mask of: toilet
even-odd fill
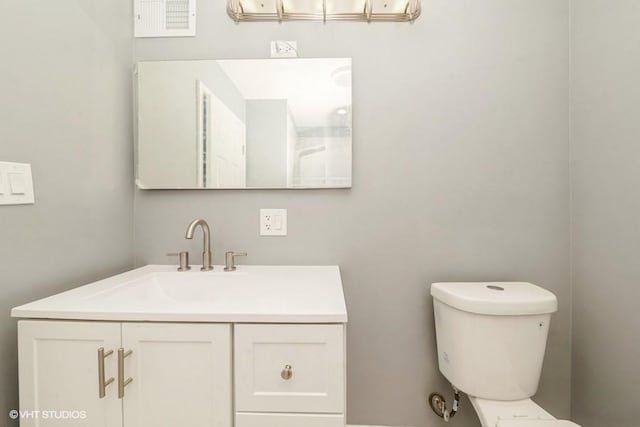
[[[557,312],[557,300],[554,294],[533,284],[521,282],[495,283],[434,283],[430,289],[433,297],[439,368],[441,372],[455,388],[467,394],[480,420],[482,427],[580,427],[569,421],[558,420],[530,399],[538,389],[552,312]]]

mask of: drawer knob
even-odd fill
[[[293,375],[292,368],[292,366],[290,365],[285,365],[284,369],[281,371],[281,375],[282,379],[287,380],[291,379]]]

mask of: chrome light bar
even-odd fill
[[[229,0],[227,9],[229,16],[237,22],[246,21],[360,21],[370,22],[375,21],[410,22],[418,18],[421,12],[420,1],[416,0]]]

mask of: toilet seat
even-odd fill
[[[503,401],[487,400],[469,396],[469,398],[480,420],[483,427],[581,427],[569,421],[555,419],[554,417],[530,399],[514,401]]]

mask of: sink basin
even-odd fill
[[[213,271],[202,272],[196,267],[188,272],[175,272],[175,266],[149,265],[40,300],[14,308],[12,312],[12,317],[85,320],[198,322],[222,322],[247,323],[260,322],[283,323],[343,323],[347,321],[346,309],[338,266],[240,266],[235,272],[224,272],[222,266],[216,266]]]
[[[205,303],[217,299],[223,299],[234,286],[242,286],[247,272],[235,272],[231,274],[220,272],[193,273],[163,272],[155,272],[144,275],[136,279],[88,296],[87,300],[107,304],[114,302],[137,300],[148,302],[152,300],[170,302],[182,302]]]

